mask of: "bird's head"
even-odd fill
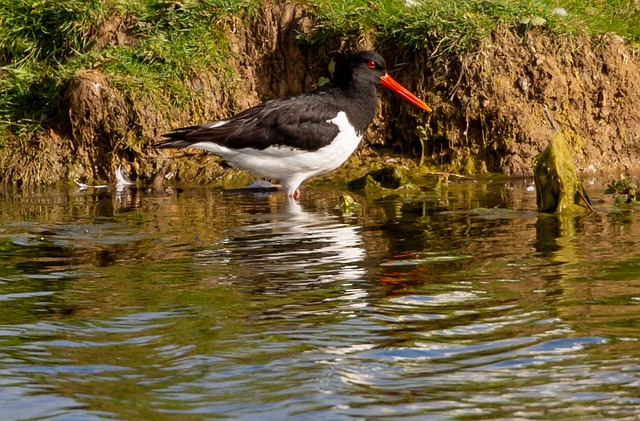
[[[344,65],[341,73],[336,75],[336,80],[338,84],[342,83],[346,84],[354,80],[371,83],[376,85],[381,84],[411,103],[420,108],[426,111],[431,111],[429,106],[401,85],[388,74],[385,61],[380,55],[372,51],[360,51],[350,56]]]

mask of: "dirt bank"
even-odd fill
[[[320,47],[307,45],[298,35],[312,33],[316,25],[303,4],[270,4],[250,18],[229,18],[216,24],[225,25],[233,58],[229,65],[238,72],[233,84],[201,71],[183,82],[192,94],[189,103],[179,108],[151,102],[144,91],[120,92],[98,68],[80,73],[66,85],[56,121],[47,123],[47,130],[31,140],[31,154],[18,156],[7,148],[0,153],[3,181],[105,180],[111,178],[120,164],[140,179],[150,178],[162,164],[175,177],[188,182],[209,182],[223,174],[216,158],[201,154],[183,159],[184,153],[158,152],[153,146],[160,134],[178,126],[224,117],[235,111],[276,96],[295,94],[313,88],[321,77],[329,77],[328,62],[356,49],[374,48],[384,55],[395,77],[426,100],[435,110],[430,116],[413,109],[383,91],[377,116],[366,136],[358,155],[399,154],[408,158],[419,158],[424,141],[427,166],[457,172],[497,172],[513,175],[531,175],[531,159],[544,148],[554,132],[545,115],[545,105],[569,141],[579,170],[640,170],[640,65],[638,53],[616,36],[553,36],[543,29],[500,29],[476,52],[463,56],[450,56],[433,63],[429,52],[408,52],[388,39],[380,40],[372,32],[359,37],[331,40]],[[105,21],[105,43],[135,42],[125,25]],[[15,138],[16,150],[26,150],[23,139]],[[409,63],[394,69],[393,63]]]
[[[451,96],[439,95],[441,116],[436,115],[432,118],[442,121],[431,125],[432,131],[443,143],[438,151],[437,142],[433,142],[431,151],[450,156],[451,150],[469,153],[478,165],[486,165],[487,170],[516,175],[530,175],[531,158],[544,148],[551,137],[553,129],[545,116],[545,105],[569,141],[578,170],[612,170],[637,169],[640,164],[640,81],[640,65],[637,51],[632,50],[619,38],[613,35],[571,38],[566,36],[553,37],[536,30],[529,32],[524,36],[514,31],[503,30],[494,34],[492,42],[485,45],[477,56],[463,59],[460,64],[460,85]],[[441,79],[445,86],[451,86],[454,76]],[[431,90],[436,91],[438,86],[431,86]]]

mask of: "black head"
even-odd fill
[[[381,84],[418,107],[427,111],[431,111],[427,104],[422,101],[396,81],[387,73],[384,59],[379,55],[372,51],[361,51],[352,55],[344,64],[341,70],[337,72],[334,85],[355,96],[375,98],[377,85]]]
[[[345,87],[353,82],[377,85],[381,82],[380,78],[386,73],[386,64],[383,58],[378,54],[372,51],[359,51],[348,58],[343,64],[336,74],[334,84],[338,86]]]

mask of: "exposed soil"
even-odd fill
[[[458,116],[457,140],[462,145],[471,143],[469,150],[485,162],[489,170],[519,175],[530,174],[532,158],[544,148],[552,136],[553,130],[545,115],[545,105],[569,141],[578,170],[609,170],[636,169],[640,163],[640,92],[640,65],[637,52],[629,48],[619,38],[609,35],[590,38],[585,36],[573,40],[566,36],[552,37],[531,31],[523,37],[512,31],[502,31],[495,34],[492,42],[483,48],[477,60],[473,60],[465,69],[464,81],[455,96],[458,107],[451,115]],[[460,120],[462,109],[469,123],[468,137]],[[445,134],[455,144],[456,135]]]
[[[384,55],[395,78],[427,100],[435,111],[428,116],[383,91],[376,119],[370,128],[357,155],[399,154],[408,158],[419,158],[422,146],[418,126],[424,126],[426,165],[454,172],[497,172],[512,175],[532,175],[532,158],[545,148],[554,131],[545,114],[545,106],[569,142],[578,170],[635,171],[640,169],[640,67],[639,54],[614,35],[591,37],[551,36],[539,27],[527,32],[501,29],[475,54],[432,62],[427,53],[413,54],[368,34],[359,38],[337,39],[320,47],[311,47],[298,40],[297,34],[313,32],[314,24],[303,4],[270,4],[249,23],[237,18],[224,22],[234,56],[232,64],[237,70],[239,83],[226,83],[209,74],[199,74],[186,82],[193,93],[192,102],[184,109],[167,112],[165,104],[151,104],[144,92],[126,94],[115,89],[98,69],[81,73],[68,84],[59,112],[59,118],[37,142],[29,159],[16,158],[5,151],[0,159],[4,165],[2,179],[40,182],[81,178],[92,180],[112,179],[116,167],[123,165],[141,179],[150,178],[161,166],[184,181],[207,182],[223,174],[216,158],[201,154],[181,160],[182,152],[158,152],[153,146],[160,134],[179,126],[217,119],[272,97],[295,94],[314,88],[320,77],[328,76],[328,62],[333,58],[338,61],[351,51],[374,48]],[[123,21],[105,22],[104,43],[136,43]],[[410,63],[400,69],[393,69],[393,63]]]

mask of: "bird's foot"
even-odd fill
[[[301,194],[301,192],[299,188],[294,191],[295,192],[289,193],[288,192],[287,197],[290,198],[294,199],[296,200],[300,198]]]

